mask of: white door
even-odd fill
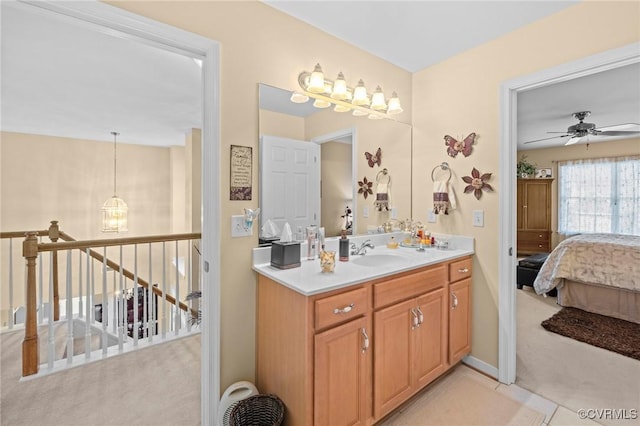
[[[320,146],[311,142],[263,135],[260,141],[260,211],[261,225],[270,219],[282,230],[285,223],[289,223],[295,239],[295,232],[299,225],[304,230],[306,226],[320,223]]]

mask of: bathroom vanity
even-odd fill
[[[349,262],[337,262],[334,273],[322,274],[318,261],[302,261],[302,267],[284,271],[254,260],[254,269],[258,274],[257,303],[257,386],[261,393],[277,394],[286,406],[285,424],[290,425],[340,425],[373,424],[391,412],[422,388],[452,367],[470,352],[471,282],[473,239],[453,244],[457,248],[446,250],[428,249],[422,252],[407,248],[389,249],[379,245],[364,256],[352,256]]]

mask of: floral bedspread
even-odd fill
[[[539,294],[545,293],[556,287],[562,287],[564,278],[587,283],[595,283],[603,285],[640,291],[640,236],[612,234],[585,234],[571,237],[566,239],[559,244],[548,257],[538,274],[534,282],[535,291]]]

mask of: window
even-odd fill
[[[605,158],[562,161],[558,163],[558,190],[559,194],[558,231],[564,234],[589,233],[614,233],[640,235],[640,156],[626,156],[628,157]]]

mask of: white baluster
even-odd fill
[[[187,294],[192,294],[193,290],[191,279],[191,250],[192,252],[191,244],[191,240],[186,240],[187,246],[187,258],[186,267],[187,289]],[[187,331],[189,332],[191,331],[192,319],[191,309],[188,309],[187,312]],[[193,307],[193,298],[189,304],[188,302],[189,308]]]
[[[148,261],[149,271],[148,288],[146,294],[147,296],[145,306],[145,312],[146,326],[148,341],[152,343],[153,337],[153,332],[152,328],[154,323],[153,308],[153,295],[152,288],[153,284],[152,271],[152,246],[150,242],[148,245]]]
[[[101,316],[102,326],[102,352],[104,358],[107,354],[108,336],[107,328],[108,308],[107,285],[107,250],[106,245],[103,249],[103,259],[102,300],[102,312]]]
[[[67,250],[66,286],[66,316],[68,329],[67,332],[67,363],[69,366],[72,362],[74,351],[73,345],[74,341],[74,321],[73,317],[72,288],[72,250]]]
[[[9,329],[13,329],[15,319],[14,316],[14,306],[13,301],[14,297],[13,288],[13,252],[12,254],[13,246],[13,239],[9,237],[9,265],[8,269],[9,291],[9,321],[8,325]]]
[[[163,292],[162,301],[162,322],[161,326],[162,330],[162,339],[166,339],[167,319],[167,312],[166,289],[166,242],[162,242],[162,294]]]
[[[138,320],[139,322],[138,313],[138,256],[137,243],[134,247],[134,284],[133,307],[134,318],[133,321],[133,328],[132,332],[134,341],[134,346],[138,346]]]
[[[86,288],[85,311],[86,312],[85,319],[85,359],[90,359],[91,355],[91,306],[92,302],[91,283],[91,261],[90,250],[88,247],[86,250]]]
[[[176,241],[175,244],[176,273],[175,296],[176,303],[175,304],[175,327],[174,329],[176,337],[179,333],[179,329],[181,328],[180,314],[181,316],[181,310],[179,309],[180,295],[179,289],[180,285],[179,270],[179,256],[178,241]]]
[[[53,308],[54,304],[53,295],[53,252],[50,252],[49,261],[49,304],[48,327],[48,349],[47,353],[48,365],[49,370],[53,369],[53,366],[55,354],[55,333],[54,329]]]
[[[127,328],[127,315],[126,302],[124,290],[124,285],[123,266],[122,268],[123,260],[123,248],[121,244],[119,247],[119,299],[118,308],[119,312],[118,321],[119,326],[118,339],[118,344],[119,352],[123,352],[123,346],[124,338]]]
[[[43,293],[43,289],[44,285],[43,282],[44,278],[43,265],[44,264],[43,253],[38,253],[38,266],[39,270],[38,283],[38,293],[37,297],[38,315],[38,324],[44,324],[44,310]]]
[[[83,252],[79,251],[79,256],[78,262],[79,266],[79,270],[78,274],[79,280],[78,286],[79,290],[78,295],[79,293],[78,304],[79,318],[83,318],[84,317],[83,308],[83,299],[82,295],[83,285],[82,278],[83,280],[82,263],[82,253]]]

